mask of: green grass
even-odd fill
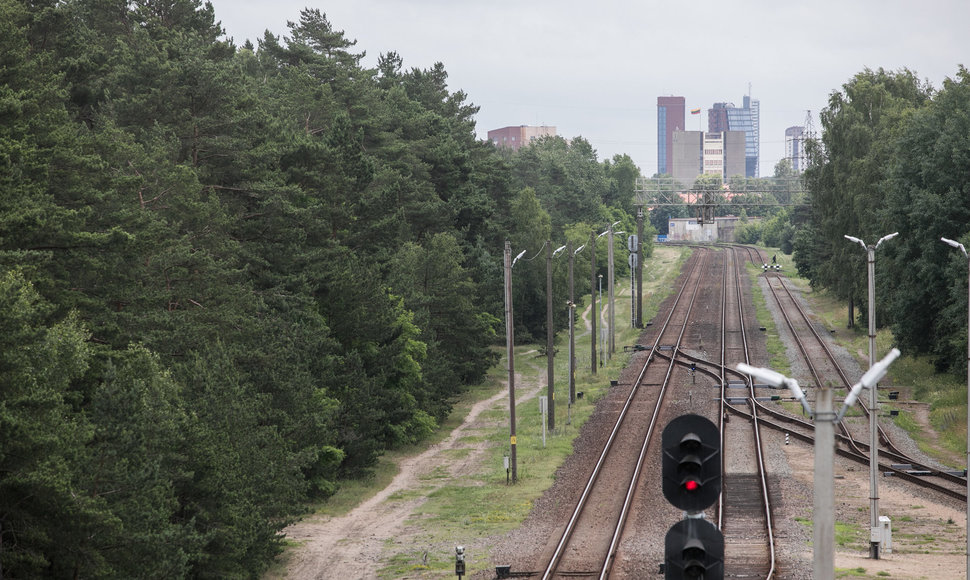
[[[835,568],[835,578],[861,577],[868,577],[866,569],[861,567],[849,569],[845,569]]]
[[[891,409],[900,410],[899,416],[891,418],[912,437],[923,451],[940,462],[955,469],[963,469],[966,460],[967,442],[967,386],[965,377],[935,373],[932,357],[910,356],[904,351],[901,357],[893,363],[886,378],[880,383],[880,402],[884,416]],[[792,285],[802,290],[815,315],[831,333],[835,341],[854,356],[862,368],[867,368],[869,359],[868,329],[866,323],[859,323],[860,310],[856,309],[856,323],[853,328],[848,328],[848,308],[844,300],[838,299],[828,292],[812,290],[805,279],[799,278],[790,258],[769,247],[768,253],[776,252],[783,267],[783,271]],[[783,347],[773,346],[772,327],[767,325],[762,317],[764,303],[760,293],[754,292],[760,325],[768,327],[768,348],[772,368],[786,375],[787,361]],[[895,345],[891,329],[883,328],[876,332],[876,359],[880,359]],[[917,419],[909,403],[914,401],[930,405],[929,421],[934,433],[929,433]],[[888,399],[888,390],[900,390],[899,403]],[[749,265],[749,274],[760,273],[760,269]],[[860,414],[860,410],[854,408],[849,416]],[[790,410],[799,412],[793,405]],[[879,420],[891,420],[888,416]]]
[[[848,523],[836,521],[834,531],[834,542],[839,548],[855,550],[868,548],[868,529],[864,530],[860,527]],[[795,521],[809,528],[813,528],[814,522],[811,518],[805,517],[795,517]]]
[[[474,438],[488,443],[484,465],[478,474],[463,480],[436,479],[437,471],[422,480],[435,486],[407,523],[421,529],[420,539],[404,545],[391,540],[385,552],[392,555],[382,564],[381,578],[414,577],[439,577],[454,567],[454,555],[443,547],[462,543],[462,538],[479,538],[504,533],[520,526],[530,512],[534,501],[553,484],[556,470],[572,452],[574,439],[595,408],[595,403],[608,392],[610,379],[616,379],[632,355],[623,348],[635,344],[642,330],[630,328],[630,288],[618,285],[616,305],[616,351],[594,374],[590,372],[589,336],[578,311],[577,321],[575,382],[577,391],[585,395],[568,409],[568,356],[568,331],[556,336],[555,344],[560,355],[553,361],[557,398],[555,431],[546,433],[545,447],[542,438],[542,420],[537,400],[516,401],[517,484],[508,486],[502,458],[510,451],[507,409],[496,409],[481,415],[496,419],[499,426],[475,433]],[[674,282],[690,252],[685,247],[658,248],[644,266],[643,319],[646,323],[654,317],[662,301],[670,294]],[[518,392],[520,385],[545,383],[546,357],[540,354],[540,345],[527,344],[515,346],[515,371],[522,376],[516,383]],[[507,378],[505,356],[490,372],[488,382],[469,398],[479,400],[495,393]],[[468,570],[488,568],[488,553],[466,552]],[[451,413],[456,426],[463,419],[470,404]]]
[[[835,524],[835,532],[834,541],[837,546],[844,549],[857,550],[867,549],[869,545],[868,534],[868,529],[864,530],[857,526],[847,523],[837,521]]]
[[[760,290],[759,278],[763,271],[761,267],[748,263],[746,267],[751,283],[752,292],[751,293],[756,312],[756,318],[760,327],[766,328],[764,332],[767,352],[769,358],[768,367],[785,375],[790,375],[790,365],[785,345],[781,339],[773,318],[768,308],[764,294]]]

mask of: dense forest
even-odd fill
[[[514,154],[475,138],[474,107],[463,92],[449,90],[445,68],[407,69],[398,53],[381,54],[374,69],[363,66],[365,53],[315,9],[301,12],[285,33],[238,46],[224,36],[211,5],[191,0],[0,0],[0,329],[0,577],[254,577],[282,550],[280,530],[316,501],[329,497],[343,478],[364,477],[384,450],[418,441],[433,431],[466,385],[481,380],[502,349],[504,242],[535,256],[546,242],[582,244],[614,220],[633,232],[632,197],[638,170],[625,154],[602,162],[585,139],[546,138]],[[516,333],[524,339],[545,334],[545,263],[538,260],[516,268]],[[555,275],[556,302],[565,304],[565,259],[559,257]],[[589,293],[588,276],[578,276],[577,294]],[[563,307],[555,326],[567,323]]]
[[[328,498],[344,478],[365,477],[385,450],[422,440],[446,417],[456,396],[497,361],[502,332],[504,242],[528,253],[515,272],[516,334],[522,341],[545,335],[545,263],[537,257],[546,243],[583,245],[612,222],[632,233],[637,166],[625,154],[601,161],[585,139],[544,138],[515,153],[476,139],[475,106],[462,91],[449,89],[445,67],[406,68],[402,54],[381,54],[368,69],[365,52],[317,10],[305,10],[282,32],[239,46],[226,37],[211,6],[198,0],[0,0],[0,329],[0,577],[255,577],[283,547],[280,531],[312,502]],[[798,267],[813,283],[864,304],[864,253],[841,238],[845,233],[871,240],[894,230],[901,235],[879,251],[880,321],[892,325],[900,345],[937,356],[941,368],[959,370],[966,361],[966,258],[938,241],[941,235],[970,242],[970,74],[963,68],[938,91],[909,72],[863,71],[832,95],[807,175],[810,209],[770,208],[763,222],[740,229],[746,239],[794,249]],[[555,260],[554,301],[566,303],[565,258]],[[650,215],[661,227],[681,207]],[[589,292],[589,276],[576,276],[578,296]],[[556,308],[555,328],[564,328],[568,311]],[[599,241],[597,262],[605,270],[607,248]],[[626,275],[626,260],[617,260],[617,277]]]
[[[970,246],[970,72],[962,66],[936,89],[912,71],[863,70],[830,95],[828,105],[821,113],[822,136],[809,144],[811,162],[805,176],[810,196],[810,211],[794,221],[793,250],[798,269],[816,288],[825,288],[859,308],[855,316],[865,322],[868,308],[866,250],[843,237],[848,234],[871,245],[892,232],[900,235],[880,245],[875,255],[877,323],[891,328],[896,342],[904,354],[930,356],[939,370],[963,375],[967,364],[967,256],[940,241],[943,236]]]

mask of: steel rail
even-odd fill
[[[893,471],[896,477],[962,501],[967,501],[966,492],[938,484],[930,480],[895,469],[889,465],[880,463],[880,466],[888,471]],[[788,426],[768,420],[762,419],[762,424],[778,431],[786,433],[799,440],[814,445],[814,436],[797,430],[792,430]],[[861,454],[836,445],[835,453],[865,465],[869,465],[869,455]],[[745,418],[750,419],[751,415],[747,412],[732,406],[730,411]]]
[[[922,471],[930,471],[933,475],[952,482],[966,485],[967,479],[925,464],[921,461],[908,455],[897,447],[892,441],[887,432],[877,423],[880,442],[887,448],[879,452],[893,456],[901,463],[909,463]],[[827,353],[833,365],[837,369],[844,386],[848,389],[852,386],[834,355],[822,339],[811,323],[807,314],[795,298],[790,289],[781,277],[776,274],[772,277],[778,279],[782,288],[789,297],[799,313],[811,330],[816,339]],[[851,434],[846,426],[842,425],[843,433],[853,440],[855,448],[861,453],[868,453],[869,447],[868,442],[858,441]],[[859,401],[867,417],[872,411],[861,397]]]
[[[671,378],[672,372],[675,366],[674,362],[687,327],[700,284],[701,277],[699,275],[696,280],[681,330],[673,347],[671,362],[668,366],[653,413],[638,456],[636,467],[625,497],[619,520],[614,530],[606,560],[600,570],[599,580],[604,580],[609,577],[619,544],[638,484],[649,445],[653,438],[653,433],[657,424],[664,397]],[[645,366],[637,379],[637,386],[641,382],[646,370]],[[655,352],[662,333],[659,333],[652,352]]]
[[[775,572],[776,556],[770,497],[768,493],[767,472],[762,441],[760,435],[760,420],[755,403],[756,395],[753,383],[745,379],[750,394],[751,410],[751,424],[754,436],[759,480],[762,496],[769,554],[769,568],[765,578],[770,580]],[[745,363],[750,364],[749,351],[746,328],[744,322],[743,287],[741,281],[741,267],[736,263],[737,252],[733,249],[728,253],[732,259],[734,278],[733,282],[736,290],[737,308]],[[720,374],[721,388],[721,406],[720,423],[723,443],[724,427],[724,406],[733,406],[728,404],[725,391],[727,383],[725,371],[727,367],[725,348],[726,322],[722,322],[721,370]],[[722,526],[723,503],[719,497],[718,504],[718,528]],[[727,306],[722,298],[722,321],[726,316]],[[729,269],[725,267],[725,277]],[[723,284],[726,291],[727,282]],[[722,451],[722,466],[724,456]]]
[[[699,281],[699,277],[694,278],[700,259],[695,260],[678,293],[663,324],[658,332],[653,346],[633,386],[606,442],[594,468],[567,524],[553,554],[543,572],[542,580],[547,580],[555,574],[561,562],[565,549],[586,506],[587,501],[607,458],[626,415],[630,408],[644,376],[651,362],[658,351],[657,347],[669,325],[675,311],[692,279],[695,283],[695,288]],[[665,383],[660,392],[657,408],[659,408],[666,388]],[[608,552],[606,560],[601,568],[601,572],[612,559],[612,554]],[[681,330],[681,337],[686,326],[686,322]],[[673,367],[672,361],[669,367]],[[668,377],[670,373],[668,368]]]

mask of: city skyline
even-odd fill
[[[405,68],[429,69],[440,61],[448,74],[448,90],[465,92],[467,102],[481,108],[475,116],[477,137],[484,140],[488,130],[514,125],[556,126],[558,135],[588,139],[602,161],[622,152],[630,155],[646,177],[657,171],[657,95],[685,94],[687,111],[749,94],[760,100],[760,173],[767,176],[785,155],[785,128],[803,124],[809,109],[819,130],[818,112],[827,105],[829,96],[863,69],[911,70],[938,89],[945,77],[954,76],[970,51],[962,24],[970,20],[970,4],[962,0],[934,0],[931,10],[916,10],[901,0],[888,0],[876,6],[867,0],[820,0],[812,5],[780,4],[766,0],[739,0],[731,3],[703,0],[685,6],[674,3],[630,3],[606,0],[594,10],[576,0],[537,0],[527,3],[504,0],[484,4],[460,0],[335,0],[319,7],[336,30],[358,43],[351,50],[366,53],[361,64],[374,67],[380,54],[394,51],[402,57]],[[267,29],[276,36],[288,36],[287,21],[298,21],[305,0],[212,0],[217,18],[238,47],[249,38],[255,45]],[[689,41],[690,31],[719,30],[716,52],[710,42]]]

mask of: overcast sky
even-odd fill
[[[317,8],[349,39],[357,39],[356,52],[366,52],[364,66],[373,66],[380,54],[395,50],[403,59],[405,68],[428,68],[441,61],[449,75],[449,90],[466,92],[468,101],[481,107],[476,119],[478,136],[484,139],[488,130],[513,125],[552,125],[563,138],[582,136],[596,149],[600,161],[627,152],[646,176],[654,175],[657,165],[657,96],[685,96],[687,109],[701,107],[702,115],[686,115],[687,130],[706,129],[707,111],[715,102],[732,102],[739,106],[748,92],[761,103],[760,175],[771,176],[776,162],[784,156],[784,129],[804,123],[809,109],[818,128],[818,111],[826,106],[829,94],[865,68],[910,69],[939,89],[944,78],[955,76],[959,64],[970,65],[970,0],[689,0],[584,0],[336,0],[315,3],[310,0],[211,0],[218,20],[237,45],[260,39],[266,29],[279,36],[288,36],[287,21],[297,21],[303,7]]]

